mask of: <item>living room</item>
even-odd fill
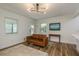
[[[37,3],[33,4],[31,3],[31,4],[28,4],[28,3],[2,3],[2,4],[0,4],[0,49],[2,52],[0,52],[0,55],[15,55],[16,56],[16,55],[25,55],[26,56],[26,55],[38,55],[39,56],[39,55],[42,55],[43,56],[43,55],[46,55],[46,56],[53,56],[53,55],[58,55],[59,56],[59,55],[62,56],[65,55],[66,57],[67,55],[72,56],[72,55],[79,55],[79,54],[75,54],[74,49],[76,49],[76,51],[78,53],[79,52],[79,40],[78,39],[79,39],[79,37],[78,37],[79,35],[78,33],[79,32],[79,28],[78,27],[79,26],[79,20],[78,20],[79,19],[79,3],[63,3],[62,5],[61,3],[49,3],[49,4],[44,4],[43,2],[42,4]],[[22,49],[21,51],[21,53],[20,52],[15,54],[15,53],[13,53],[16,50],[17,53],[17,50],[15,49],[14,51],[13,50],[14,48],[11,47],[14,47],[19,45],[22,44],[21,46],[19,46],[20,49]],[[34,9],[30,11],[29,11],[29,8],[32,8],[32,7],[25,8],[27,7],[27,5],[32,5],[36,7],[35,11]],[[46,11],[45,12],[41,10],[41,11],[38,11],[39,10],[39,6],[44,6],[40,8],[45,9],[46,6]],[[31,37],[32,35],[36,35],[32,37],[36,37],[34,38],[35,40],[30,41],[31,39],[29,38],[29,35]],[[23,48],[25,49],[28,49],[27,52],[25,51],[22,52]],[[44,42],[42,41],[42,43],[41,42],[39,42],[39,39],[41,40],[41,39],[44,40]],[[9,48],[12,48],[12,53],[10,53],[11,50],[9,50]],[[31,52],[28,52],[28,51],[33,51],[34,50],[34,52],[31,54]],[[35,52],[39,51],[37,54],[34,54]],[[26,45],[22,48],[22,45]],[[26,48],[26,46],[30,47],[30,48]],[[33,50],[30,50],[30,48],[33,48]],[[38,42],[35,41],[37,38]],[[26,53],[23,54],[23,52],[26,52]],[[51,46],[52,46],[52,49],[51,49]],[[68,50],[68,49],[71,49],[71,50]],[[8,51],[8,54],[7,54],[7,51]],[[58,51],[57,53],[55,51]],[[19,52],[20,50],[18,50]],[[65,51],[64,53],[63,51]],[[62,53],[60,53],[61,51]],[[70,47],[70,48],[67,48]],[[49,52],[52,51],[52,52]],[[43,39],[43,38],[45,38]],[[63,48],[61,49],[61,48]],[[60,49],[58,50],[58,49]],[[6,52],[4,53],[4,52]],[[33,12],[32,12],[33,11]],[[42,11],[42,12],[41,11]],[[44,13],[43,13],[44,12]],[[73,49],[74,48],[74,49]],[[34,49],[35,49],[35,50]],[[51,49],[51,50],[50,50]],[[57,49],[57,50],[56,49]],[[67,50],[66,49],[67,49]],[[72,50],[72,51],[71,50]],[[70,51],[71,51],[71,52]],[[69,54],[68,54],[69,53]]]

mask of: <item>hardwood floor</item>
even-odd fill
[[[50,42],[49,43],[47,47],[43,47],[37,46],[31,44],[27,44],[26,42],[22,44],[24,44],[25,45],[36,49],[40,50],[44,52],[47,52],[49,56],[79,56],[78,52],[76,50],[76,45],[63,43]]]

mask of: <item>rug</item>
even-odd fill
[[[45,52],[42,52],[42,51],[29,47],[22,44],[15,46],[4,50],[0,51],[0,55],[3,56],[47,56],[49,54]]]

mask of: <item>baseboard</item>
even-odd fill
[[[0,51],[3,50],[16,46],[25,42],[20,42],[22,43],[15,44],[11,46],[0,49]]]

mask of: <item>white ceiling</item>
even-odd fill
[[[79,4],[77,3],[55,3],[49,4],[49,9],[48,9],[46,14],[39,13],[41,14],[37,13],[32,13],[27,11],[26,8],[26,4],[20,3],[2,3],[1,5],[0,3],[0,8],[14,12],[25,16],[33,19],[45,19],[51,17],[59,16],[63,16],[72,15],[78,11],[79,11]]]

